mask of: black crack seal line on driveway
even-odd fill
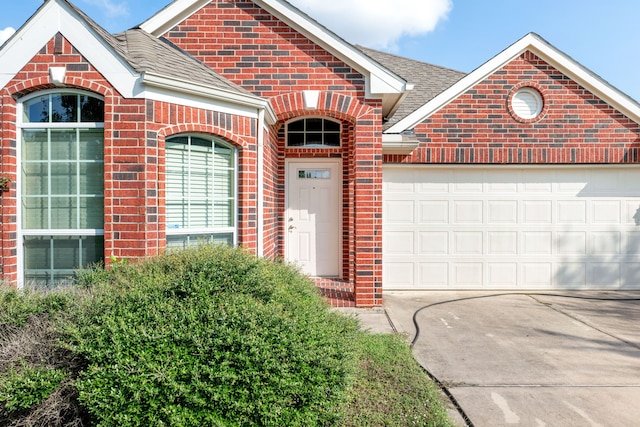
[[[416,317],[423,311],[436,306],[457,302],[506,296],[511,296],[518,295],[527,296],[542,304],[548,305],[552,309],[584,324],[584,322],[570,315],[536,299],[533,297],[555,297],[571,299],[593,300],[600,301],[616,301],[627,302],[640,301],[640,298],[616,298],[592,297],[573,295],[567,295],[547,293],[499,293],[493,294],[460,298],[438,302],[424,306],[415,311],[413,317],[413,321],[416,333],[410,345],[412,349],[420,337],[420,328]],[[473,423],[448,388],[433,374],[423,367],[424,370],[427,374],[438,386],[449,399],[468,427],[475,427]],[[629,342],[618,337],[613,336],[591,325],[586,325],[625,343],[640,349],[640,347],[634,343]]]

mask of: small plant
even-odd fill
[[[0,175],[0,190],[4,190],[9,189],[11,182],[13,182],[10,178],[4,175]]]

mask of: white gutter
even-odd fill
[[[256,217],[257,223],[257,257],[264,257],[264,131],[265,113],[264,109],[259,109],[258,112],[257,135],[257,213]]]
[[[230,103],[247,107],[256,108],[263,112],[267,111],[266,119],[268,123],[273,124],[277,123],[277,117],[270,104],[267,100],[250,94],[242,94],[230,90],[226,90],[198,84],[186,81],[148,73],[142,74],[142,83],[149,86],[156,87],[172,91],[212,98],[218,100],[225,101]]]

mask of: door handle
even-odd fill
[[[291,224],[288,228],[288,229],[290,232],[294,230],[296,227],[292,225]]]

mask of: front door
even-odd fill
[[[340,161],[298,160],[289,160],[287,164],[287,206],[285,227],[286,239],[286,259],[301,267],[303,272],[314,277],[339,277],[340,273],[341,250],[340,246],[341,226],[341,196],[342,170]]]

